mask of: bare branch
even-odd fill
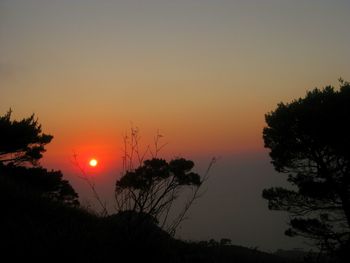
[[[77,168],[80,173],[80,176],[79,174],[77,175],[76,176],[84,181],[85,181],[92,191],[95,199],[96,199],[102,210],[101,210],[100,214],[103,216],[107,216],[108,214],[107,205],[106,207],[106,202],[103,202],[100,197],[96,189],[95,184],[90,178],[87,174],[83,167],[80,164],[77,158],[77,154],[75,153],[74,152],[72,162],[75,167]]]

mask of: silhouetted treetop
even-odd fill
[[[193,162],[182,158],[173,160],[169,162],[169,163],[162,159],[153,158],[153,159],[144,161],[143,165],[137,168],[133,171],[127,171],[124,176],[119,179],[116,184],[117,189],[121,189],[128,188],[142,190],[149,190],[156,183],[166,179],[172,177],[171,185],[169,185],[169,190],[175,187],[182,185],[200,185],[200,176],[197,174],[189,171],[195,166]]]
[[[41,167],[31,167],[31,168],[20,166],[16,166],[12,163],[5,165],[0,162],[0,177],[2,184],[7,183],[11,189],[17,189],[21,194],[25,194],[27,192],[39,195],[50,200],[60,202],[72,206],[79,206],[78,195],[68,181],[63,179],[63,175],[60,171],[48,170]]]
[[[270,149],[270,156],[275,169],[279,172],[288,174],[288,181],[296,188],[288,189],[277,187],[263,190],[263,197],[269,201],[269,208],[275,210],[283,210],[291,213],[290,229],[285,233],[289,235],[299,235],[313,239],[324,249],[331,251],[350,246],[350,83],[340,80],[340,89],[338,90],[331,86],[307,92],[306,96],[290,103],[280,103],[275,110],[266,115],[267,126],[263,131],[263,136],[265,147]]]
[[[162,228],[166,228],[168,232],[174,233],[175,229],[183,219],[185,214],[193,202],[198,196],[198,189],[202,183],[201,178],[198,174],[191,171],[195,165],[192,161],[181,158],[174,159],[169,162],[163,159],[155,158],[143,161],[142,165],[132,170],[127,170],[123,176],[116,182],[116,199],[119,212],[129,211],[147,215],[153,218],[160,223]],[[193,191],[192,196],[185,205],[183,210],[172,224],[166,226],[166,222],[171,208],[174,202],[185,187],[190,187]]]
[[[21,163],[28,162],[34,164],[42,157],[43,152],[45,152],[45,145],[49,143],[52,140],[53,136],[42,133],[41,126],[35,118],[34,114],[27,118],[25,118],[19,121],[11,120],[12,111],[10,109],[4,116],[0,116],[0,162],[3,163],[10,163],[8,162]]]
[[[288,104],[280,103],[275,111],[266,115],[266,122],[269,126],[264,129],[263,134],[265,146],[271,149],[270,157],[271,155],[275,168],[279,171],[285,171],[299,169],[297,163],[303,159],[316,158],[315,153],[340,156],[349,159],[350,155],[349,146],[350,148],[350,125],[349,121],[350,111],[350,84],[343,81],[340,90],[336,91],[333,87],[329,86],[322,90],[318,89],[308,92],[305,98],[301,98]]]
[[[41,127],[34,115],[19,121],[15,120],[11,120],[12,111],[10,109],[4,116],[0,116],[0,178],[3,184],[8,184],[8,188],[13,189],[13,191],[17,191],[19,195],[32,194],[73,206],[79,205],[78,195],[68,181],[64,180],[61,171],[50,171],[38,166],[30,168],[21,165],[28,162],[37,166],[38,159],[42,158],[42,153],[45,152],[45,145],[52,140],[53,136],[42,133]]]

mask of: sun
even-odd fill
[[[96,167],[98,163],[99,162],[95,159],[91,159],[89,162],[89,165],[92,167]]]

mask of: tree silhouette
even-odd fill
[[[267,126],[263,131],[263,136],[265,147],[270,149],[270,157],[275,168],[278,172],[288,174],[288,182],[292,184],[292,189],[277,187],[263,190],[263,198],[268,200],[269,208],[273,210],[280,210],[289,212],[291,216],[290,227],[285,233],[291,236],[298,235],[312,239],[323,249],[329,252],[349,247],[350,227],[350,84],[340,79],[340,89],[336,90],[331,85],[321,89],[315,89],[307,93],[305,97],[286,104],[281,102],[275,110],[265,115]]]
[[[64,180],[61,171],[50,171],[37,165],[45,150],[44,146],[52,140],[53,136],[42,133],[41,126],[35,118],[34,114],[19,121],[11,120],[12,111],[10,109],[4,116],[0,116],[0,175],[1,183],[6,185],[21,195],[29,194],[30,195],[39,195],[45,198],[72,206],[79,206],[78,195],[68,181]],[[35,167],[28,167],[28,163],[37,166]],[[25,167],[20,165],[26,164]]]
[[[79,206],[78,195],[68,181],[63,179],[63,174],[59,171],[48,171],[47,169],[40,167],[30,167],[17,166],[12,163],[5,165],[0,163],[0,175],[1,183],[7,184],[9,189],[15,189],[20,195],[33,194],[53,201],[62,203],[71,206]]]
[[[18,164],[26,162],[37,164],[37,162],[42,156],[42,154],[45,150],[44,146],[52,140],[53,136],[42,133],[41,126],[35,118],[34,114],[27,118],[25,118],[19,121],[11,120],[12,110],[9,110],[4,116],[0,116],[0,129],[1,133],[0,138],[0,163],[7,163],[12,162]]]
[[[179,225],[184,221],[189,210],[192,205],[201,195],[200,190],[202,185],[209,178],[209,172],[217,159],[213,157],[206,171],[202,177],[198,174],[193,172],[194,162],[183,158],[178,158],[174,159],[169,162],[163,159],[159,158],[159,152],[168,144],[159,142],[164,136],[160,134],[158,130],[154,138],[153,147],[149,145],[142,147],[139,131],[138,127],[131,127],[130,132],[124,136],[123,165],[121,176],[116,182],[115,195],[117,212],[127,216],[132,215],[131,219],[135,218],[135,215],[139,216],[141,221],[156,222],[160,227],[171,235],[174,235]],[[174,209],[176,202],[177,213],[171,213]]]
[[[198,188],[201,184],[201,179],[199,175],[191,171],[195,165],[192,161],[181,158],[175,159],[168,162],[162,159],[154,158],[149,160],[145,160],[142,165],[135,169],[126,172],[116,183],[116,198],[119,211],[132,211],[152,217],[158,222],[163,218],[164,222],[167,218],[174,201],[178,198],[181,191],[185,187],[189,187]],[[175,231],[172,227],[170,232]]]

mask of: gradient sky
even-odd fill
[[[53,134],[54,138],[42,162],[47,167],[62,170],[81,195],[83,203],[93,198],[90,192],[76,177],[70,159],[75,150],[84,165],[89,157],[99,158],[100,166],[94,173],[97,186],[106,199],[111,199],[115,179],[119,175],[122,143],[122,136],[132,124],[140,128],[145,144],[150,143],[158,128],[168,144],[163,153],[165,157],[182,156],[196,161],[199,172],[203,172],[212,156],[221,156],[220,160],[213,170],[204,197],[198,201],[179,233],[180,238],[188,239],[231,238],[233,243],[269,250],[304,246],[301,241],[284,237],[286,216],[279,213],[268,211],[266,203],[261,197],[262,188],[283,183],[283,177],[276,174],[269,162],[267,151],[263,149],[262,133],[264,114],[274,109],[279,101],[288,101],[304,95],[306,90],[331,84],[336,86],[339,76],[350,81],[350,16],[350,2],[345,0],[326,1],[322,0],[241,0],[170,0],[109,1],[75,0],[0,0],[0,114],[5,113],[11,106],[17,119],[36,113],[45,132]]]

